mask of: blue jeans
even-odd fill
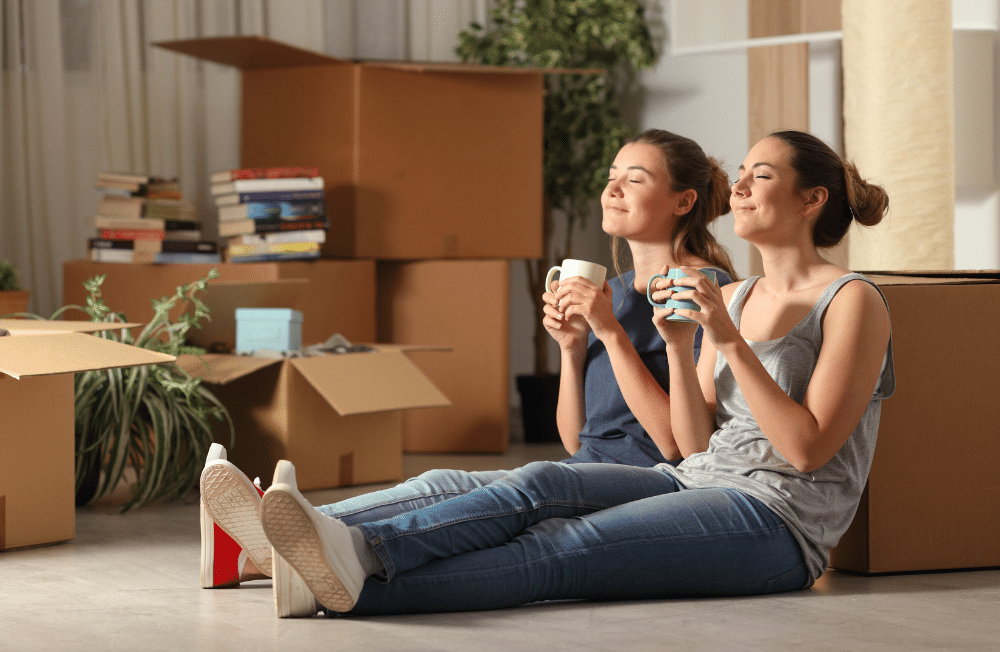
[[[776,514],[754,499],[731,489],[685,489],[666,471],[620,465],[537,462],[504,474],[501,478],[466,493],[386,519],[358,524],[386,568],[384,577],[367,579],[353,614],[382,614],[502,608],[542,600],[573,599],[610,600],[691,596],[762,594],[803,588],[808,579],[803,558],[794,537]]]

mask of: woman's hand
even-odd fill
[[[597,338],[602,339],[607,335],[621,328],[615,316],[611,299],[612,293],[610,285],[605,281],[601,288],[582,277],[571,277],[561,281],[553,296],[557,310],[571,325],[582,319],[587,326],[588,331],[592,330]]]
[[[654,310],[653,322],[668,346],[689,348],[693,346],[693,341],[698,325],[702,326],[706,337],[718,348],[720,344],[740,337],[738,330],[730,317],[722,292],[718,285],[694,267],[683,266],[679,268],[689,276],[674,281],[670,279],[658,279],[652,283],[652,289],[657,290],[650,297],[659,304],[669,299],[694,301],[701,310],[664,308]],[[692,319],[696,323],[670,321],[666,318],[675,313],[685,318]],[[667,268],[661,273],[666,274]]]
[[[579,316],[571,319],[564,314],[561,308],[556,293],[560,282],[554,281],[549,291],[543,294],[543,325],[551,336],[563,350],[585,345],[591,329],[585,318]]]

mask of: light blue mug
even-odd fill
[[[647,284],[647,299],[650,304],[657,308],[689,309],[690,310],[701,311],[697,303],[691,300],[681,300],[669,299],[664,303],[656,303],[651,296],[653,292],[652,285],[654,281],[661,278],[675,280],[690,276],[678,268],[671,268],[666,275],[660,274],[653,275],[649,280]],[[695,320],[680,316],[676,312],[666,318],[668,320],[686,322],[694,322]],[[717,276],[715,270],[701,270],[702,274],[709,278],[712,282],[717,284]]]

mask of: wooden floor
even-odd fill
[[[124,515],[107,506],[77,510],[77,539],[64,544],[0,554],[0,650],[169,650],[173,652],[279,650],[379,650],[481,652],[497,650],[684,650],[796,650],[823,651],[906,650],[1000,650],[1000,569],[867,577],[830,571],[810,590],[759,598],[672,600],[611,603],[559,602],[488,612],[376,618],[281,620],[274,616],[270,581],[247,583],[238,589],[206,590],[199,588],[198,503],[157,505]],[[415,474],[430,468],[509,469],[535,459],[562,459],[559,446],[515,444],[506,455],[407,455],[406,474]],[[376,488],[372,486],[307,493],[311,501],[320,505]]]

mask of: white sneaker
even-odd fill
[[[200,521],[201,539],[201,583],[203,588],[217,588],[237,586],[244,581],[267,579],[271,571],[270,546],[259,525],[258,507],[260,491],[242,473],[226,460],[226,451],[220,444],[211,444],[201,479]],[[236,486],[235,499],[240,506],[236,510],[228,508],[228,502],[223,497],[227,486]],[[247,514],[252,514],[248,524]]]
[[[313,594],[302,578],[291,565],[278,554],[274,552],[273,557],[272,583],[275,609],[278,618],[312,617],[316,615],[323,607]]]
[[[212,444],[200,479],[201,503],[213,522],[217,525],[243,549],[260,572],[266,575],[271,572],[272,564],[271,547],[260,525],[259,508],[262,492],[248,477],[226,459],[226,451],[220,444]]]
[[[357,603],[366,575],[354,551],[352,538],[347,525],[338,520],[327,517],[312,506],[297,489],[293,464],[282,459],[277,465],[272,486],[263,494],[261,506],[261,520],[264,531],[275,551],[297,571],[317,600],[328,609],[338,612],[349,612]]]

